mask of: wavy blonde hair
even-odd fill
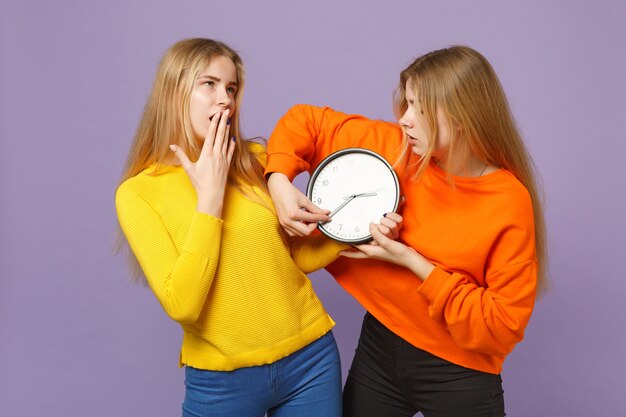
[[[442,111],[450,124],[451,137],[447,161],[454,152],[465,152],[484,162],[510,171],[526,188],[531,196],[534,215],[536,250],[538,265],[538,292],[543,294],[548,288],[547,262],[548,258],[546,229],[537,170],[519,132],[509,107],[504,91],[494,70],[485,57],[471,48],[463,46],[454,46],[433,51],[418,58],[401,72],[399,83],[394,96],[394,109],[398,118],[405,113],[408,106],[406,100],[406,87],[408,83],[420,105],[430,129],[429,147],[416,166],[415,179],[421,175],[432,157],[437,145],[438,130],[437,111]],[[405,142],[404,153],[408,152],[409,146]]]
[[[230,134],[236,138],[235,150],[228,177],[228,183],[240,189],[246,196],[272,210],[264,197],[269,194],[263,175],[264,169],[256,154],[250,150],[241,133],[239,111],[241,107],[245,81],[245,74],[242,60],[234,50],[222,42],[216,40],[200,38],[193,38],[178,41],[166,51],[158,66],[153,85],[146,104],[130,149],[120,184],[151,166],[156,165],[155,175],[172,160],[170,144],[176,144],[185,152],[191,161],[197,161],[203,144],[194,135],[189,114],[190,98],[194,83],[199,76],[208,66],[214,57],[227,57],[235,64],[237,88],[235,96],[235,112],[231,115]],[[137,261],[127,247],[126,240],[120,229],[115,251],[127,250],[131,269],[134,277],[142,277]]]

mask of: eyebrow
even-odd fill
[[[217,82],[221,82],[222,81],[220,78],[210,75],[200,75],[198,79],[200,80],[205,79],[209,79]],[[236,81],[231,81],[226,85],[232,85],[236,86],[238,85]]]

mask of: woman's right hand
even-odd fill
[[[213,116],[198,159],[195,163],[191,162],[183,150],[174,144],[169,147],[175,154],[194,186],[198,198],[197,211],[205,213],[220,218],[222,213],[224,195],[226,182],[235,147],[235,140],[229,138],[230,126],[228,122],[231,111],[227,110]]]
[[[316,228],[318,221],[330,221],[329,210],[323,210],[316,206],[301,192],[293,185],[287,176],[281,173],[276,172],[271,174],[268,180],[268,186],[272,200],[275,206],[279,221],[287,233],[291,236],[301,236],[308,235]]]

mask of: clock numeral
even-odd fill
[[[335,165],[336,166],[331,167],[333,168],[333,172],[335,173],[337,172],[339,167]]]
[[[330,180],[327,179],[323,180],[321,184],[324,186],[328,186],[329,185],[329,181]]]
[[[360,230],[359,226],[356,226],[355,228],[355,232],[358,233],[360,232]]]
[[[322,204],[322,198],[317,198],[316,203],[317,201],[318,206],[320,204]]]
[[[339,225],[339,230],[343,230],[342,229],[343,224],[339,224],[338,227]]]

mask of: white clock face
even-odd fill
[[[317,225],[322,232],[333,239],[352,244],[364,243],[370,240],[369,226],[371,222],[378,223],[383,214],[396,210],[399,199],[399,187],[397,177],[390,165],[379,155],[371,151],[359,148],[349,148],[337,152],[329,156],[320,164],[311,177],[307,192],[309,199],[320,208],[331,210],[332,221]]]

